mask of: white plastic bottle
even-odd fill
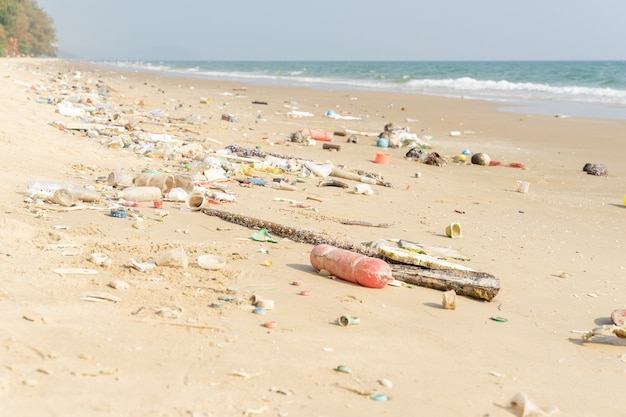
[[[126,200],[131,201],[149,202],[160,201],[162,197],[162,193],[160,188],[151,186],[133,186],[131,187],[127,187],[122,190],[118,191],[117,196]]]

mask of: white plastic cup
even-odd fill
[[[524,193],[528,193],[530,184],[529,182],[521,181],[517,181],[517,192]]]
[[[68,207],[73,205],[74,201],[74,195],[70,190],[63,188],[55,191],[52,197],[53,202],[62,206]]]
[[[178,246],[178,247],[170,249],[163,250],[157,253],[155,259],[155,263],[159,266],[165,266],[180,267],[186,269],[188,266],[188,258],[186,252],[182,246]]]

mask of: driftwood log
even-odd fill
[[[365,255],[384,259],[391,265],[393,278],[406,283],[443,291],[454,290],[457,294],[490,301],[496,296],[500,288],[499,280],[492,275],[483,272],[448,269],[432,269],[396,262],[381,255],[376,249],[353,243],[339,240],[327,235],[304,229],[296,228],[257,218],[210,208],[201,210],[207,215],[214,216],[226,221],[251,228],[266,228],[269,232],[292,240],[296,242],[315,245],[322,244],[329,244],[342,249],[348,250]]]
[[[430,269],[412,265],[404,264],[394,264],[390,263],[394,279],[410,284],[444,291],[453,290],[457,294],[490,301],[496,296],[500,288],[499,280],[492,275],[484,272],[457,270],[453,269]]]
[[[330,236],[305,229],[287,226],[277,223],[244,215],[240,214],[232,213],[216,209],[208,208],[201,211],[207,215],[214,216],[226,221],[251,228],[267,229],[268,232],[290,239],[296,242],[315,245],[322,244],[328,244],[343,249],[374,257],[379,257],[376,250],[362,245],[340,240]]]

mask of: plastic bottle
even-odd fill
[[[169,175],[158,173],[140,173],[133,181],[134,186],[144,186],[157,187],[162,191],[160,192],[165,192],[170,189],[174,187],[175,180],[173,175]]]
[[[341,279],[371,288],[384,288],[389,282],[393,280],[391,268],[388,263],[381,259],[370,257],[329,245],[325,244],[321,244],[313,248],[310,255],[310,261],[312,266],[317,270],[326,270],[331,274]]]
[[[118,197],[130,201],[141,201],[143,202],[152,201],[152,202],[161,200],[162,196],[161,188],[150,186],[131,186],[133,187],[128,187],[122,190],[118,191]]]
[[[70,183],[50,181],[28,181],[26,184],[26,194],[32,197],[48,199],[52,198],[57,191],[63,189],[70,191],[75,199],[89,202],[101,200],[102,196],[98,191],[86,188]]]
[[[189,193],[193,192],[194,188],[194,181],[192,176],[184,174],[179,174],[174,176],[174,188],[180,188],[184,189],[187,193]]]
[[[320,131],[318,130],[304,129],[300,129],[300,131],[306,138],[307,136],[317,141],[331,142],[333,138],[333,134],[329,132]]]

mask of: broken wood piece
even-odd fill
[[[355,225],[372,227],[387,228],[391,227],[394,225],[390,223],[374,223],[362,221],[357,221],[347,220],[345,221],[341,221],[341,224],[350,225]]]
[[[323,149],[328,150],[334,150],[339,151],[341,150],[341,146],[336,144],[326,143],[325,142],[322,146]]]
[[[469,271],[473,271],[471,268],[458,264],[439,259],[433,256],[428,255],[400,248],[395,248],[390,246],[382,245],[378,247],[378,249],[383,257],[388,258],[394,261],[412,265],[420,266],[432,269],[452,269]]]
[[[308,196],[305,198],[308,200],[316,201],[322,203],[327,201],[328,200],[320,197]]]
[[[79,275],[87,275],[98,274],[98,271],[93,269],[77,268],[57,268],[52,271],[60,275],[70,275],[74,274]]]
[[[121,298],[106,292],[88,292],[83,294],[81,298],[82,301],[90,301],[97,302],[108,301],[117,303],[121,301]]]
[[[498,294],[500,287],[499,280],[490,274],[482,272],[450,269],[444,270],[434,270],[412,265],[402,264],[391,264],[393,278],[406,283],[444,291],[454,290],[457,295],[462,295],[485,300],[490,301]]]
[[[269,221],[248,216],[210,208],[201,210],[205,214],[217,217],[223,220],[250,228],[261,229],[265,228],[269,232],[300,243],[306,243],[314,245],[323,244],[329,244],[339,248],[353,251],[370,256],[378,256],[377,251],[355,243],[342,241],[327,235],[304,229],[284,225]]]

